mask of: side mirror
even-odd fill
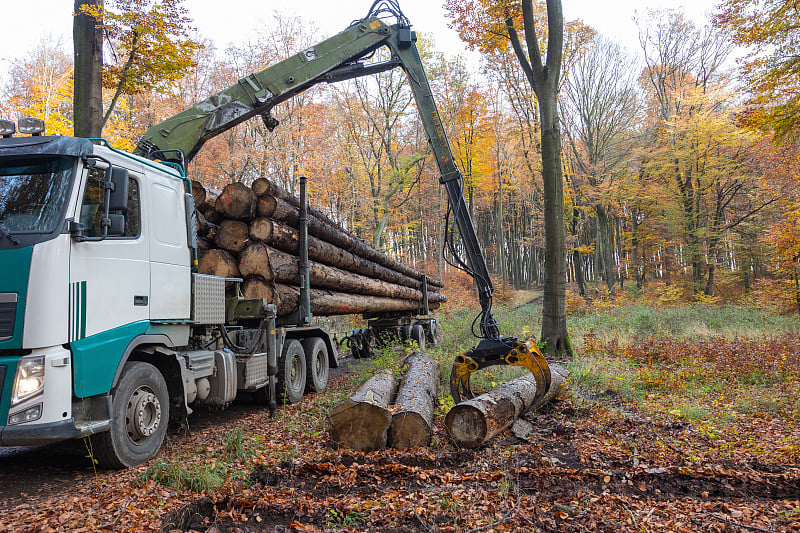
[[[107,231],[103,237],[109,237],[122,236],[125,231],[125,216],[120,214],[110,214],[106,219],[105,215],[101,220],[101,224],[108,227]]]
[[[106,181],[113,184],[109,197],[109,211],[115,211],[126,210],[128,202],[128,191],[129,179],[128,170],[120,167],[110,167],[110,172],[107,172]]]

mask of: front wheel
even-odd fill
[[[166,382],[157,368],[146,362],[133,361],[125,364],[120,380],[112,393],[112,418],[110,430],[93,437],[93,454],[99,465],[113,469],[132,467],[148,460],[156,455],[164,440],[169,420],[169,400]]]

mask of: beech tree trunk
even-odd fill
[[[103,19],[98,20],[81,11],[82,6],[103,10],[103,0],[75,0],[74,5],[73,35],[74,51],[74,94],[73,99],[74,133],[75,137],[94,138],[101,137],[103,112],[102,91],[103,43]]]
[[[441,372],[440,364],[426,355],[419,353],[413,353],[408,360],[408,369],[399,390],[395,404],[392,409],[392,420],[390,430],[390,441],[393,448],[403,449],[418,446],[428,446],[431,441],[433,417],[437,395],[437,388]]]
[[[558,365],[551,365],[551,385],[540,399],[536,400],[537,386],[534,376],[529,373],[523,376],[504,383],[485,393],[472,399],[460,403],[452,408],[446,416],[445,425],[450,436],[461,447],[474,448],[479,446],[508,427],[526,412],[554,399],[566,380],[566,371]]]
[[[378,450],[386,446],[389,428],[392,420],[388,407],[392,401],[397,387],[394,374],[391,370],[385,370],[365,382],[353,396],[340,402],[330,409],[328,415],[331,437],[338,447],[344,447],[363,452]]]

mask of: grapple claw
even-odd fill
[[[551,379],[550,369],[543,355],[532,341],[524,342],[509,338],[496,340],[483,339],[476,347],[456,357],[451,371],[450,384],[451,394],[456,404],[474,397],[470,384],[470,375],[476,370],[490,366],[502,364],[525,367],[533,374],[537,385],[537,399],[545,394],[550,387]]]

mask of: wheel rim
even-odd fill
[[[327,356],[321,350],[318,351],[314,360],[314,376],[317,378],[323,378],[326,368],[326,364],[325,366]]]
[[[132,393],[127,405],[126,412],[126,430],[128,437],[133,443],[138,444],[150,437],[156,432],[159,426],[162,414],[160,402],[153,390],[145,386],[141,386]]]
[[[304,386],[304,378],[302,375],[302,363],[299,357],[295,356],[291,359],[290,367],[291,366],[289,381],[291,385],[293,390],[298,390]]]

